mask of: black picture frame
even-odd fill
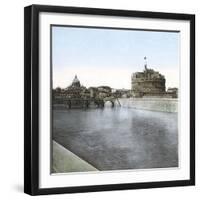
[[[75,7],[49,6],[45,5],[33,5],[25,7],[24,12],[24,192],[31,195],[38,195],[55,194],[66,193],[89,192],[101,191],[133,189],[152,188],[165,187],[180,186],[195,185],[195,15],[189,14],[182,14],[168,13],[154,12],[122,10],[103,9]],[[188,20],[190,24],[190,179],[185,180],[154,182],[120,184],[98,185],[73,187],[39,188],[39,15],[41,12],[58,13],[69,13],[84,14],[108,16],[136,17],[145,18],[179,20]]]

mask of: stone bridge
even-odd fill
[[[121,106],[119,101],[118,98],[111,96],[103,98],[72,98],[60,99],[54,100],[54,104],[64,104],[67,108],[71,109],[72,108],[88,108],[92,106],[97,106],[99,108],[103,108],[106,102],[110,102],[112,107],[117,106],[115,105]]]

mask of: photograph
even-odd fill
[[[154,188],[195,185],[195,15],[182,13],[149,12],[145,11],[60,6],[38,5],[31,5],[25,8],[25,20],[24,83],[24,106],[26,123],[24,129],[24,192],[33,195],[71,193]]]
[[[145,29],[78,26],[52,24],[50,28],[50,34],[51,92],[51,170],[51,174],[64,173],[98,173],[118,171],[137,170],[150,170],[179,168],[179,113],[180,41],[180,31],[154,30]]]

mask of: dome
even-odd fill
[[[77,75],[76,74],[73,80],[73,84],[74,83],[80,82],[78,78],[77,79]]]
[[[76,74],[73,80],[72,85],[74,87],[80,87],[81,85],[79,79],[78,80],[77,76]]]

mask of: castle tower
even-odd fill
[[[147,68],[147,59],[145,55],[144,60],[144,71],[142,72],[136,72],[132,74],[131,81],[132,94],[134,97],[153,96],[161,96],[165,94],[165,77],[157,71],[152,70],[154,69]]]

